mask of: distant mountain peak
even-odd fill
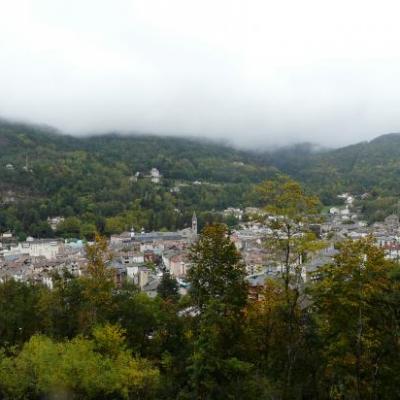
[[[393,140],[396,141],[400,140],[400,132],[395,132],[393,133],[389,133],[381,135],[375,138],[369,142],[370,144],[382,142],[393,141]]]

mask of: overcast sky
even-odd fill
[[[68,133],[81,134],[87,132],[115,130],[194,135],[228,139],[235,143],[250,146],[308,140],[330,145],[345,144],[400,130],[400,6],[399,1],[337,0],[91,0],[0,0],[0,116],[52,125]]]

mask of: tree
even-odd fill
[[[267,237],[267,245],[270,251],[272,258],[282,270],[282,275],[285,285],[285,290],[288,290],[290,284],[297,286],[301,278],[302,264],[308,253],[315,251],[321,248],[321,244],[316,240],[316,236],[310,228],[310,224],[319,221],[319,202],[317,197],[307,195],[298,183],[284,176],[276,180],[272,181],[265,181],[256,188],[263,201],[265,206],[265,210],[269,217],[266,221],[273,233]]]
[[[197,243],[192,247],[190,258],[192,265],[188,273],[188,280],[190,283],[190,294],[194,302],[199,308],[202,311],[211,300],[218,300],[229,309],[241,310],[245,306],[247,297],[247,286],[245,282],[245,267],[240,255],[234,244],[230,239],[226,225],[218,224],[206,226],[203,230]]]
[[[57,228],[57,233],[62,236],[67,237],[80,237],[81,223],[81,221],[76,217],[69,217],[62,221]]]
[[[73,275],[66,270],[52,276],[53,282],[53,286],[52,290],[41,290],[40,297],[37,306],[38,311],[41,316],[41,331],[50,337],[59,339],[66,338],[72,338],[80,333],[80,329],[85,326],[87,321],[85,321],[87,315],[86,311],[85,286],[85,281],[80,278]]]
[[[188,398],[203,399],[219,399],[224,397],[245,398],[242,390],[252,368],[252,364],[241,360],[241,341],[243,332],[244,308],[247,302],[247,286],[245,282],[245,268],[239,253],[230,238],[226,226],[222,225],[211,225],[204,228],[197,243],[192,247],[190,259],[192,263],[188,276],[191,287],[190,292],[194,304],[198,307],[199,313],[198,322],[195,328],[196,336],[193,345],[193,353],[190,359],[189,373],[190,377],[188,389],[185,394]]]
[[[111,255],[108,249],[108,244],[106,239],[96,234],[94,244],[86,246],[86,252],[88,261],[87,268],[87,274],[83,281],[85,286],[84,291],[84,296],[87,306],[87,312],[86,316],[88,325],[90,327],[105,320],[113,305],[112,290],[115,285],[113,277],[114,275],[113,270],[107,266],[111,260]]]
[[[107,325],[93,329],[93,339],[87,339],[79,336],[70,341],[56,342],[45,336],[35,335],[24,345],[21,351],[9,356],[0,353],[0,396],[7,399],[46,398],[103,399],[147,399],[152,398],[157,389],[158,377],[159,373],[148,361],[132,356],[125,346],[124,331],[117,326]]]
[[[393,296],[398,290],[398,284],[392,281],[390,273],[395,270],[395,264],[385,258],[383,250],[375,246],[371,237],[357,241],[348,241],[343,243],[333,264],[322,267],[318,272],[321,279],[311,290],[314,308],[320,331],[324,361],[323,375],[326,392],[331,393],[334,398],[375,399],[393,398],[399,396],[399,380],[394,372],[399,369],[399,362],[392,356],[399,353],[398,333],[399,325],[397,315],[399,297]]]
[[[317,329],[310,316],[309,309],[299,302],[293,305],[293,309],[288,313],[287,297],[283,281],[275,279],[267,279],[259,295],[258,300],[252,301],[247,309],[246,328],[245,338],[247,358],[246,359],[253,362],[259,375],[263,376],[271,398],[284,399],[318,398],[318,386],[316,378],[319,362],[319,353]]]
[[[40,297],[43,292],[48,292],[47,288],[43,286],[34,284],[31,285],[11,279],[5,279],[0,285],[0,346],[9,345],[21,344],[25,341],[40,328],[41,316],[38,312],[37,305]]]
[[[258,186],[257,190],[265,205],[265,210],[268,216],[266,220],[271,232],[265,239],[266,244],[269,254],[271,265],[274,261],[278,271],[280,270],[283,284],[284,302],[281,306],[279,316],[284,322],[283,327],[285,331],[282,335],[285,340],[286,352],[284,371],[286,376],[283,380],[283,398],[289,398],[293,397],[293,376],[299,362],[304,338],[303,334],[307,331],[306,322],[306,310],[301,305],[306,302],[303,291],[303,283],[302,279],[303,263],[311,253],[323,248],[324,244],[318,239],[309,226],[319,220],[319,202],[316,197],[307,195],[299,184],[287,177],[282,176],[278,179],[264,182]]]
[[[158,287],[157,288],[157,292],[160,297],[165,300],[175,302],[179,299],[179,289],[177,280],[173,277],[171,275],[167,270],[163,274],[161,281]]]
[[[215,400],[224,398],[241,399],[251,399],[258,398],[259,392],[255,393],[252,384],[255,380],[253,363],[245,360],[241,346],[243,341],[242,330],[244,319],[234,315],[224,315],[225,309],[224,305],[218,300],[210,300],[199,321],[197,335],[193,344],[193,353],[189,360],[190,362],[188,369],[189,375],[189,385],[183,396],[184,399],[209,400]]]

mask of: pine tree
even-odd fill
[[[189,370],[189,389],[186,394],[188,398],[201,399],[246,398],[249,391],[244,390],[246,380],[249,378],[253,365],[241,359],[242,352],[241,345],[243,337],[244,315],[244,308],[247,302],[247,286],[245,282],[245,268],[240,255],[230,238],[226,226],[222,225],[210,225],[203,230],[198,241],[192,248],[191,257],[192,265],[188,275],[191,286],[190,293],[194,304],[198,307],[199,313]]]
[[[245,266],[234,244],[230,239],[227,227],[221,224],[211,225],[204,228],[197,243],[192,247],[190,258],[192,265],[188,273],[188,279],[191,285],[190,294],[195,304],[203,311],[211,301],[217,300],[226,306],[226,312],[234,310],[240,310],[245,306],[247,298],[247,286],[245,282]]]

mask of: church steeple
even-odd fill
[[[192,232],[197,235],[198,231],[197,218],[196,214],[194,211],[192,218]]]

